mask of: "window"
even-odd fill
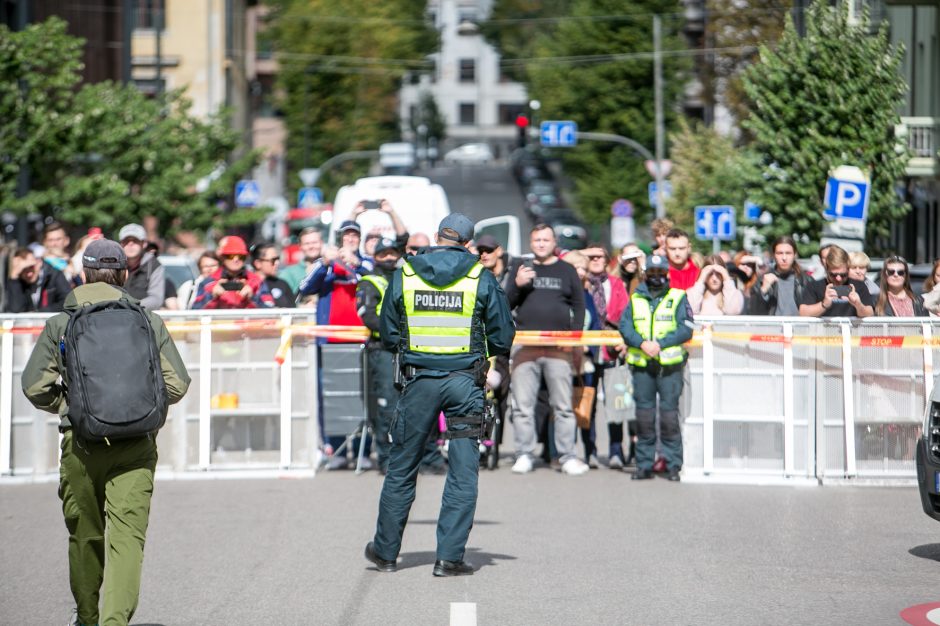
[[[526,113],[527,104],[522,103],[498,103],[497,119],[499,125],[508,126],[513,126],[517,117]]]
[[[459,82],[464,83],[471,83],[475,82],[475,59],[459,59]]]
[[[459,113],[458,117],[460,125],[476,125],[476,105],[473,103],[459,103]]]
[[[135,29],[153,29],[156,27],[158,14],[163,8],[163,4],[165,0],[134,0],[133,5]],[[161,29],[166,29],[166,18],[165,13],[161,17],[162,24]]]
[[[476,7],[472,6],[460,6],[458,9],[458,24],[464,22],[476,22],[478,19],[478,11]]]

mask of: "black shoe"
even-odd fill
[[[667,479],[672,482],[680,482],[680,474],[681,468],[673,468],[669,470]]]
[[[448,470],[446,463],[433,463],[431,464],[423,465],[419,466],[419,474],[426,475],[443,475],[447,474]]]
[[[365,557],[375,565],[379,572],[393,572],[397,571],[397,564],[395,560],[385,560],[379,557],[375,552],[373,542],[369,542],[365,549]]]
[[[633,475],[632,474],[631,480],[647,480],[653,478],[653,474],[652,470],[648,469],[637,469]]]
[[[467,575],[471,575],[475,572],[472,567],[464,561],[456,561],[436,560],[433,570],[433,575],[437,577],[441,577]]]

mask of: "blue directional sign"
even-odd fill
[[[734,206],[696,206],[695,211],[695,234],[698,239],[705,240],[715,240],[728,241],[736,238],[736,212]]]
[[[323,197],[322,190],[318,187],[301,187],[298,192],[298,202],[297,206],[300,208],[313,208],[323,203]]]
[[[831,176],[827,182],[825,192],[825,209],[823,214],[827,219],[866,220],[870,194],[870,184],[866,182],[842,179],[836,176]]]
[[[655,181],[648,184],[648,191],[649,203],[653,208],[657,208],[658,201],[657,194],[657,185]],[[663,196],[664,200],[670,199],[672,194],[672,184],[669,180],[663,182]]]
[[[763,209],[758,205],[750,200],[746,200],[744,204],[744,211],[745,219],[749,222],[755,222],[759,221]]]
[[[256,180],[241,180],[236,183],[235,194],[235,202],[237,207],[256,207],[260,200],[260,188]]]
[[[540,128],[541,145],[547,147],[574,147],[577,143],[577,124],[573,121],[542,121]]]

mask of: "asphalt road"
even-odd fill
[[[376,474],[330,473],[303,480],[159,481],[155,490],[137,624],[447,624],[452,601],[477,603],[478,624],[788,624],[902,624],[897,613],[914,604],[940,600],[940,527],[921,513],[916,492],[909,488],[772,488],[630,481],[628,474],[601,469],[575,479],[545,468],[524,476],[512,475],[506,462],[500,470],[481,474],[481,495],[466,558],[478,569],[472,577],[434,579],[435,521],[444,477],[422,475],[397,574],[378,573],[361,555],[371,537],[382,478]],[[72,605],[67,580],[67,539],[54,484],[0,486],[0,624],[64,624]]]
[[[447,194],[451,211],[463,213],[474,220],[509,214],[518,216],[521,220],[523,233],[527,233],[531,223],[524,211],[524,200],[521,192],[507,165],[501,164],[487,165],[464,164],[460,165],[434,168],[420,173],[442,186]]]

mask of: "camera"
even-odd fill
[[[229,291],[240,291],[243,286],[243,282],[236,280],[228,280],[221,283],[224,290]]]
[[[836,285],[832,288],[841,299],[846,299],[851,292],[851,287],[848,285]]]

